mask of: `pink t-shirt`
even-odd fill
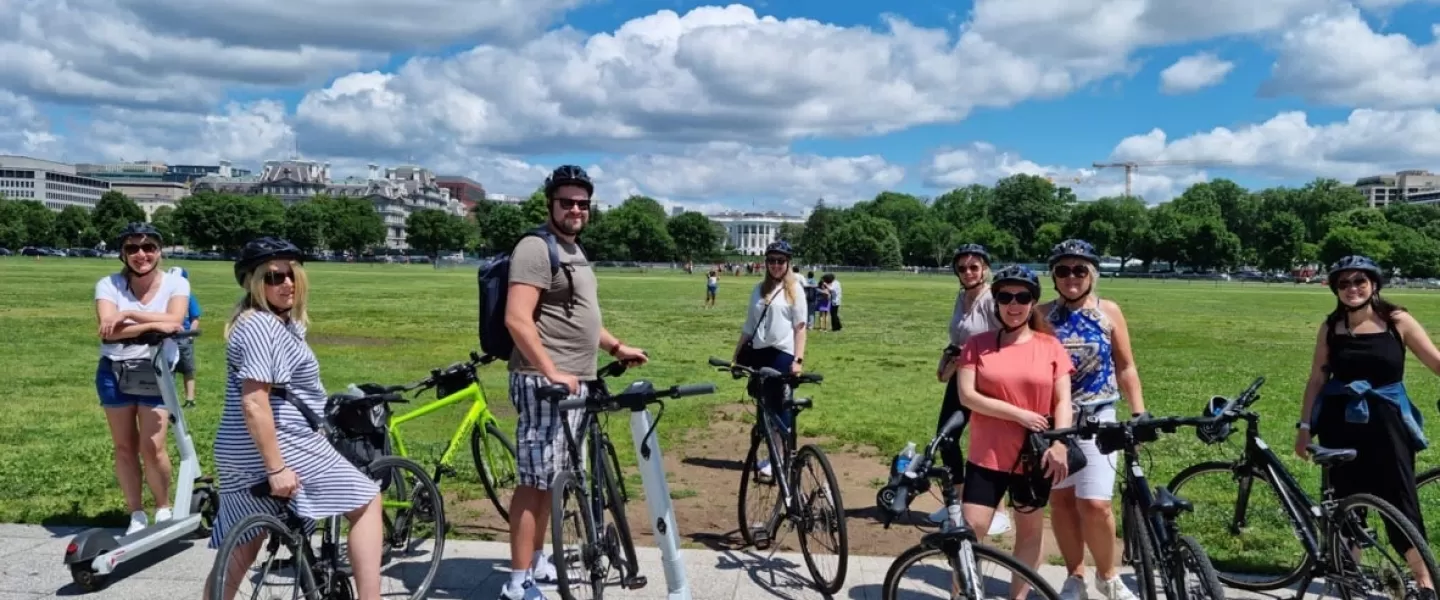
[[[976,371],[976,390],[984,395],[1045,416],[1052,415],[1056,377],[1073,372],[1072,360],[1064,347],[1054,336],[1036,332],[1027,341],[998,348],[995,331],[971,336],[963,346],[960,358],[960,368]],[[1019,423],[982,414],[972,411],[968,452],[968,460],[981,467],[1004,472],[1015,472],[1027,431]]]

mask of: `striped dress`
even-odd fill
[[[327,397],[319,376],[318,361],[305,340],[305,327],[268,313],[254,312],[241,316],[233,329],[227,345],[227,382],[225,403],[214,446],[215,461],[220,485],[220,503],[209,546],[217,549],[231,528],[249,515],[257,513],[282,514],[282,503],[274,499],[255,497],[248,488],[268,478],[264,462],[246,427],[242,406],[242,381],[252,380],[280,386],[319,415],[323,415]],[[313,533],[315,520],[349,512],[369,503],[379,492],[379,486],[338,453],[320,433],[311,429],[303,414],[282,396],[274,395],[270,405],[277,441],[286,465],[296,474],[301,486],[290,501],[298,515],[308,520],[307,525]]]

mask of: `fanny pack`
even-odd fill
[[[161,395],[158,379],[152,359],[148,358],[112,360],[111,367],[116,377],[119,391],[125,394],[139,396],[153,397]]]

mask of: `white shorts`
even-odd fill
[[[1096,439],[1077,439],[1076,442],[1087,459],[1087,467],[1070,475],[1060,483],[1054,486],[1052,490],[1075,488],[1076,498],[1091,500],[1109,500],[1113,498],[1117,473],[1117,458],[1119,451],[1107,455],[1101,454],[1096,444]],[[1116,422],[1114,406],[1109,406],[1094,414],[1100,422]]]

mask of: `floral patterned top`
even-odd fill
[[[1112,351],[1113,324],[1099,306],[1098,296],[1095,307],[1069,308],[1057,300],[1052,302],[1048,320],[1055,331],[1056,336],[1069,353],[1075,370],[1072,376],[1072,401],[1076,405],[1099,402],[1116,402],[1120,397]]]

